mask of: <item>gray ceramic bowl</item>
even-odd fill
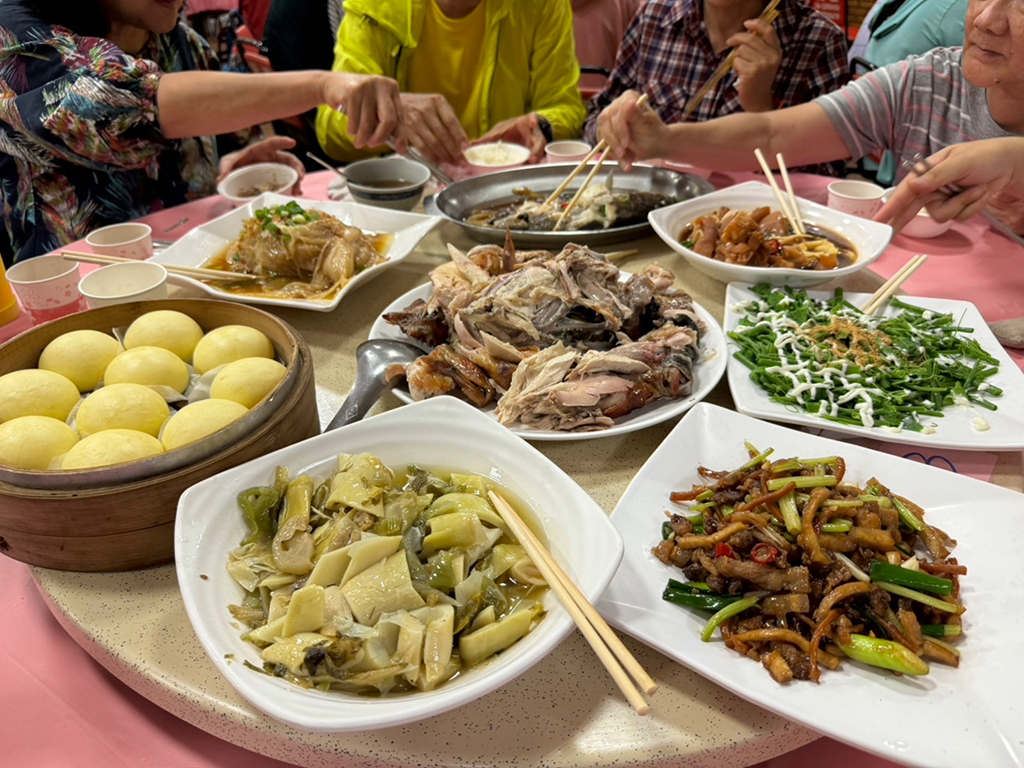
[[[350,192],[357,202],[393,209],[412,210],[420,200],[425,185],[432,173],[426,166],[400,156],[391,156],[384,158],[375,158],[356,162],[347,166],[344,170]]]

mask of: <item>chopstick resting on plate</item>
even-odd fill
[[[177,266],[168,264],[162,264],[169,274],[192,278],[198,280],[207,280],[234,281],[252,278],[252,275],[209,269]],[[79,262],[106,265],[124,263],[136,263],[140,260],[67,250],[62,250],[61,255],[70,260]]]
[[[913,257],[872,295],[862,308],[863,313],[870,315],[877,314],[889,301],[904,282],[918,269],[924,264],[928,257],[922,253]]]
[[[650,707],[631,680],[630,675],[647,695],[656,692],[658,685],[644,670],[547,550],[509,504],[492,490],[488,495],[500,515],[560,600],[634,709],[643,716],[650,712]]]
[[[716,85],[732,69],[738,49],[733,48],[725,59],[713,73],[708,80],[686,104],[679,122],[686,121],[693,112]],[[777,18],[778,14],[776,8],[781,0],[772,0],[761,14],[760,19],[770,24]]]
[[[760,148],[755,148],[755,155],[776,197],[781,211],[789,223],[794,233],[803,233],[804,231],[801,223],[798,219],[798,212],[795,213],[790,210],[789,203],[783,195],[774,178],[774,176]]]

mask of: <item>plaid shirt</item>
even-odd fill
[[[704,22],[700,0],[649,0],[630,24],[620,45],[614,69],[606,89],[589,103],[584,135],[592,143],[596,142],[597,115],[627,89],[640,90],[648,94],[650,105],[666,123],[679,122],[687,102],[710,78],[730,50],[714,53]],[[847,43],[844,32],[828,18],[797,0],[782,0],[779,6],[780,14],[773,24],[781,46],[782,58],[773,85],[773,100],[778,107],[794,106],[837,89],[848,80]],[[710,92],[689,117],[689,121],[699,121],[743,111],[737,90],[735,72],[730,71]]]

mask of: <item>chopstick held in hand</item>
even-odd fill
[[[564,606],[630,703],[639,714],[647,715],[651,708],[629,678],[630,674],[648,695],[655,693],[659,686],[643,669],[547,550],[509,504],[492,490],[488,495],[499,514],[509,527]]]

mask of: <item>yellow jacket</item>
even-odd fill
[[[570,0],[482,0],[487,3],[482,102],[480,125],[468,134],[470,139],[479,138],[500,121],[535,111],[549,120],[556,140],[579,136],[586,113],[578,88],[579,66],[575,54]],[[407,90],[408,49],[415,48],[421,32],[427,0],[345,0],[346,13],[338,33],[333,71],[393,76],[403,91]],[[316,127],[318,141],[329,156],[348,162],[374,153],[355,149],[347,132],[347,117],[326,105],[318,109]]]

